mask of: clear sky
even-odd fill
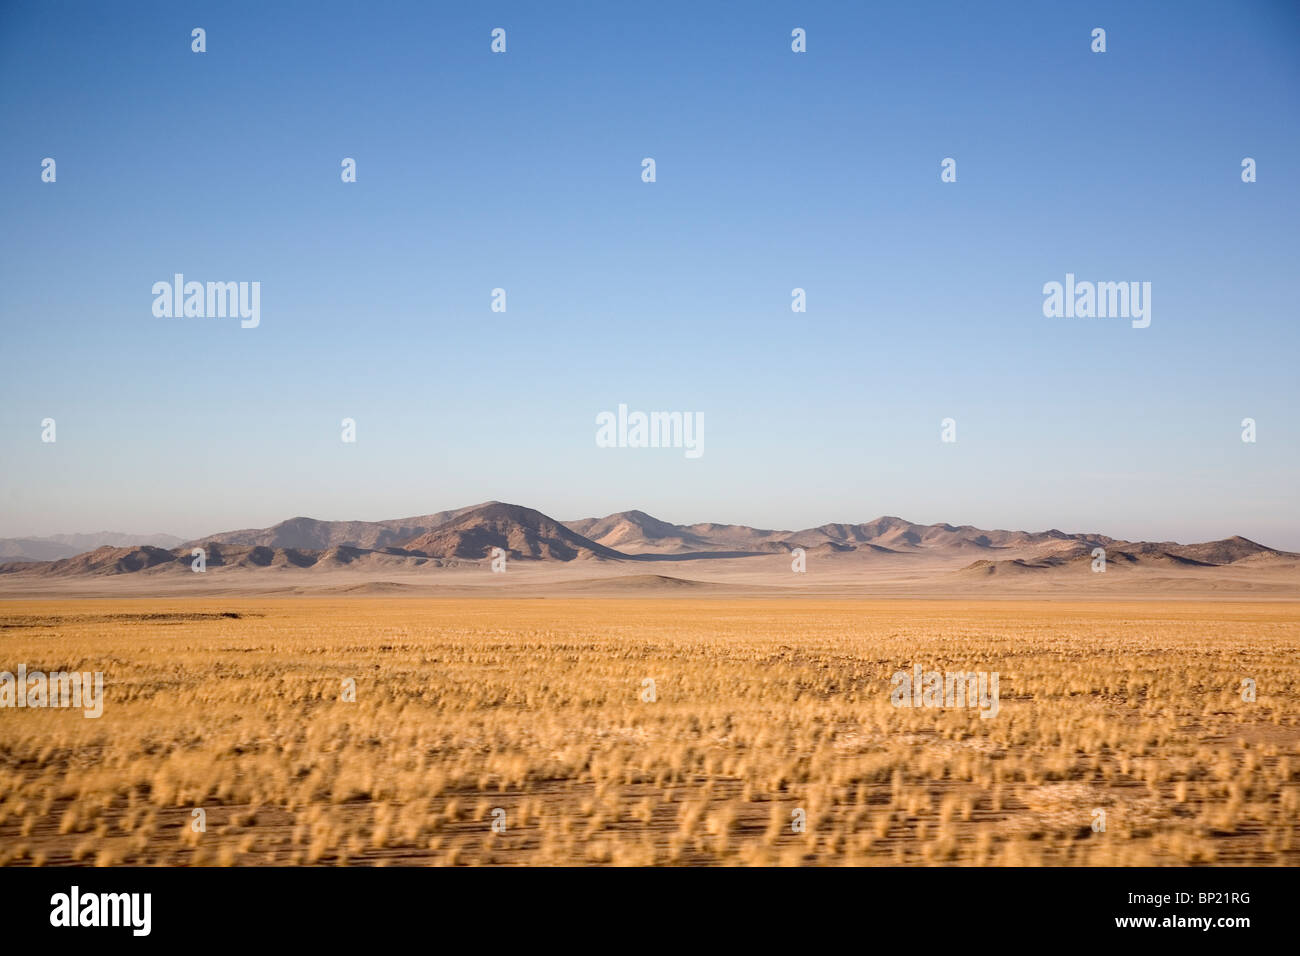
[[[292,517],[382,519],[505,499],[567,519],[638,507],[673,522],[721,521],[787,529],[895,514],[913,520],[1193,542],[1235,534],[1300,550],[1300,338],[1296,290],[1300,259],[1300,6],[1293,3],[1125,3],[705,4],[3,3],[0,21],[0,536],[112,530],[195,535]],[[190,280],[261,282],[261,326],[226,319],[154,317],[152,285],[181,272]],[[1043,284],[1065,278],[1152,283],[1151,322],[1043,317]],[[702,413],[705,450],[596,448],[595,415],[618,407]],[[342,158],[356,158],[357,183],[341,182]],[[490,52],[494,27],[507,30],[507,53]],[[1242,158],[1256,159],[1258,182],[1241,182]],[[939,181],[944,157],[957,160],[957,182]],[[341,442],[342,418],[357,420],[357,442]],[[793,28],[807,30],[807,53],[791,52]],[[206,29],[207,52],[191,52],[192,28]],[[807,312],[791,312],[792,288],[806,289]],[[41,182],[42,158],[56,159],[57,181]],[[939,441],[945,417],[957,421],[957,442]],[[1091,52],[1093,27],[1106,29],[1106,53]],[[1244,417],[1257,420],[1257,442],[1240,440]],[[642,158],[655,158],[657,182],[642,182]],[[496,287],[507,290],[507,312],[489,309]],[[41,442],[44,418],[56,419],[57,442]]]

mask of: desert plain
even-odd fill
[[[1022,596],[925,598],[699,593],[641,578],[607,593],[404,594],[11,598],[0,602],[0,648],[30,668],[104,672],[104,716],[50,708],[0,711],[0,862],[9,865],[1295,865],[1300,862],[1300,605],[1285,596],[1145,599]],[[1000,702],[993,720],[971,707],[901,707],[891,700],[891,676],[919,664],[928,670],[998,672]]]

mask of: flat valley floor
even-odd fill
[[[1300,865],[1300,603],[1293,600],[964,600],[672,597],[207,597],[0,600],[0,670],[103,672],[104,714],[96,720],[69,709],[0,708],[0,863],[8,865]],[[925,671],[998,673],[998,713],[981,718],[979,706],[896,707],[891,677],[918,665]]]

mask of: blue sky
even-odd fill
[[[375,519],[425,513],[493,498],[527,504],[563,519],[638,507],[677,523],[709,520],[791,528],[895,514],[915,520],[1190,541],[1236,534],[1300,550],[1296,265],[1300,257],[1300,15],[1295,4],[748,4],[557,4],[12,4],[0,11],[0,536],[109,529],[194,535],[293,517]],[[692,461],[675,449],[597,449],[594,416],[617,407],[702,412],[706,454]],[[1042,285],[1070,272],[1082,279],[1152,283],[1152,323],[1043,317]],[[261,323],[153,316],[151,286],[179,272],[196,281],[261,281]],[[507,53],[489,52],[492,28],[507,29]],[[340,182],[341,158],[357,159],[357,183]],[[958,182],[940,183],[942,158],[957,159]],[[791,313],[791,288],[807,289],[808,312]],[[957,420],[957,443],[939,442],[942,418]],[[790,51],[792,28],[807,29],[808,53]],[[1107,29],[1107,53],[1090,52],[1092,28]],[[57,159],[57,183],[40,182],[42,158]],[[207,30],[207,53],[191,53],[191,28]],[[1242,418],[1257,419],[1258,442],[1240,441]],[[357,420],[356,444],[340,441],[341,418]],[[508,312],[489,310],[494,287],[507,289]],[[1258,161],[1258,182],[1240,181],[1245,156]],[[57,443],[40,442],[44,417],[57,420]],[[641,182],[642,158],[656,159],[657,182]]]

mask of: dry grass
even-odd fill
[[[99,721],[63,710],[0,710],[0,862],[8,864],[963,864],[1300,864],[1300,608],[1293,604],[1048,604],[1021,602],[618,600],[248,600],[8,602],[0,606],[0,668],[103,670],[107,701]],[[999,671],[1002,708],[991,721],[968,709],[898,709],[890,704],[890,675],[919,661],[929,669]],[[1258,682],[1258,701],[1242,702],[1239,686],[1246,676]],[[339,700],[344,678],[356,679],[356,703]],[[206,811],[207,832],[190,830],[193,807]],[[656,681],[657,701],[641,700],[644,679]],[[1106,810],[1106,832],[1091,830],[1096,809]],[[790,828],[796,808],[807,818],[805,833]]]

